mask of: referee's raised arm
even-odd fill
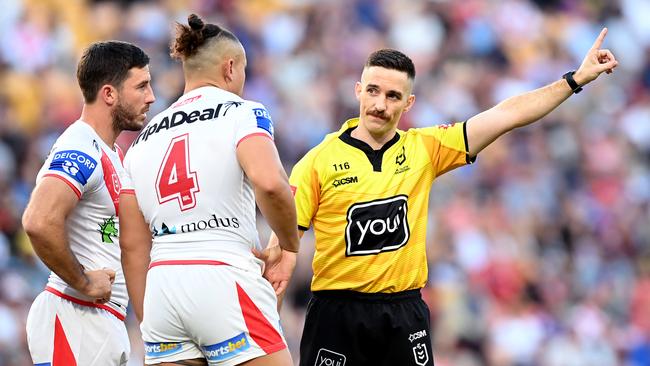
[[[474,156],[499,137],[510,130],[530,124],[540,119],[552,111],[573,94],[581,91],[582,87],[594,80],[604,72],[609,74],[617,67],[618,62],[610,50],[601,48],[602,44],[607,33],[607,27],[603,29],[587,53],[580,67],[575,71],[569,71],[558,80],[552,83],[532,91],[508,98],[495,106],[469,119],[467,123],[467,137],[470,156]]]

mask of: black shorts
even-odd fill
[[[429,311],[420,294],[420,290],[410,290],[393,294],[368,294],[350,291],[319,291],[314,293],[308,307],[300,348],[300,366],[409,366],[434,366],[430,334],[430,320]]]

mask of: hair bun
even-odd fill
[[[204,26],[204,22],[200,19],[198,15],[194,14],[191,14],[188,18],[188,23],[192,30],[201,30]]]

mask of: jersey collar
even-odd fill
[[[93,146],[99,153],[101,149],[102,150],[109,150],[113,152],[118,153],[119,146],[116,142],[112,147],[105,143],[104,141],[93,127],[85,121],[79,118],[76,122],[77,122],[81,125],[92,134],[93,138]]]
[[[392,146],[399,141],[400,137],[399,133],[397,131],[393,138],[387,142],[378,150],[374,150],[371,146],[366,143],[351,136],[351,132],[358,127],[358,117],[353,119],[347,120],[339,131],[339,139],[345,143],[362,151],[365,153],[373,167],[373,171],[377,172],[381,172],[382,161],[384,153]]]

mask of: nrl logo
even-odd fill
[[[96,230],[102,235],[102,242],[107,243],[114,243],[111,237],[117,237],[118,233],[118,230],[115,224],[114,215],[109,218],[104,220],[103,224],[99,224],[99,230]]]
[[[428,363],[429,359],[426,346],[422,343],[418,343],[414,348],[413,346],[413,352],[415,360],[415,363],[420,366],[424,366]]]
[[[405,148],[406,147],[402,146],[402,151],[396,157],[396,164],[400,165],[401,166],[406,160]]]

